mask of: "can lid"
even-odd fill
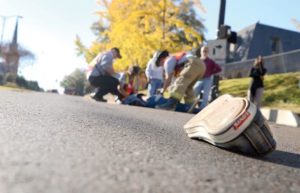
[[[217,135],[221,134],[230,128],[239,116],[247,109],[248,105],[248,101],[243,99],[244,98],[233,97],[227,94],[221,96],[214,101],[196,115],[189,121],[184,125],[185,130],[186,129],[197,127],[204,127],[207,133],[211,135]]]

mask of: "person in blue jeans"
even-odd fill
[[[195,96],[196,96],[200,95],[203,90],[202,100],[199,108],[202,110],[203,108],[207,106],[210,98],[211,92],[211,86],[212,88],[214,74],[216,74],[222,71],[222,68],[216,63],[211,59],[209,57],[209,50],[207,46],[203,46],[202,48],[201,46],[201,52],[200,57],[203,61],[205,63],[206,69],[204,76],[202,80],[198,80],[193,87]]]
[[[147,64],[147,66],[145,72],[147,78],[148,84],[148,95],[149,97],[153,96],[158,93],[158,91],[162,88],[163,82],[163,67],[161,66],[156,66],[155,63],[155,59],[159,53],[158,51],[154,53],[153,58],[151,58]]]

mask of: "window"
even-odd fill
[[[281,52],[281,43],[280,39],[276,37],[272,37],[271,40],[271,50],[272,54],[276,54]]]

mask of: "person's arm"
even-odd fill
[[[147,82],[150,82],[151,71],[152,69],[151,68],[152,58],[147,64],[146,71],[145,69],[145,74],[147,78]]]
[[[163,87],[161,93],[163,94],[167,89],[170,85],[172,80],[172,78],[174,74],[174,72],[173,72],[169,74],[166,74],[166,76]]]
[[[260,76],[261,80],[264,80],[264,77],[266,73],[266,69],[262,67],[261,66],[261,71]]]
[[[252,67],[250,72],[249,76],[255,78],[256,77],[260,77],[260,73],[258,73],[258,70],[254,67]]]
[[[128,94],[124,88],[126,80],[126,75],[125,73],[121,73],[119,79],[119,83],[118,88],[117,86],[119,92],[125,97],[129,96],[128,95]]]
[[[267,72],[266,68],[262,67],[261,68],[261,74],[263,77],[266,73]]]
[[[173,77],[175,73],[176,60],[174,56],[170,57],[165,61],[163,66],[164,70],[165,78],[162,90],[161,91],[162,95],[165,92],[170,85]]]
[[[125,91],[124,86],[118,85],[118,90],[125,98],[129,96],[129,94]]]
[[[89,66],[95,67],[94,66],[101,61],[101,56],[102,56],[100,52],[89,64]]]
[[[216,74],[222,71],[222,69],[220,65],[216,63],[212,60],[211,60],[213,63],[214,68],[213,69],[213,74]]]

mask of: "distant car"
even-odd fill
[[[59,93],[57,89],[49,89],[51,90],[47,90],[46,92],[53,93],[57,93],[58,94]]]

